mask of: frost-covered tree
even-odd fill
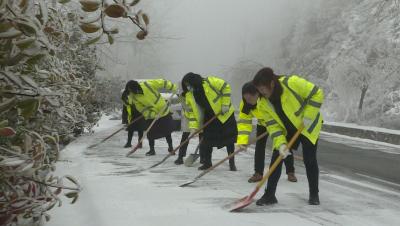
[[[225,75],[230,78],[228,81],[230,83],[232,91],[232,99],[233,103],[238,107],[241,99],[241,89],[243,84],[252,80],[257,71],[263,67],[264,66],[260,63],[254,61],[248,60],[240,60],[235,64],[224,72]]]
[[[350,117],[354,120],[356,119],[357,115],[361,113],[364,101],[365,96],[368,89],[372,80],[372,73],[369,69],[365,61],[354,57],[348,57],[344,58],[341,58],[329,71],[330,76],[328,82],[332,89],[333,95],[337,96],[340,107],[339,109],[343,109],[346,113],[344,119],[345,121],[349,121]]]
[[[109,29],[105,24],[106,19],[120,16],[129,19],[140,30],[136,38],[143,39],[147,34],[148,16],[140,12],[129,14],[129,10],[139,2],[115,1],[111,2],[91,0],[83,0],[78,3],[67,0],[48,1],[44,0],[0,0],[0,225],[39,225],[50,218],[47,212],[56,205],[61,205],[60,195],[64,194],[74,204],[81,189],[77,181],[71,176],[55,177],[53,173],[61,148],[85,130],[89,130],[98,120],[102,110],[110,105],[98,100],[97,91],[96,72],[99,68],[96,46],[91,44],[95,42],[87,33],[101,34],[101,38],[106,36],[110,43],[117,29]],[[100,20],[88,21],[90,17],[82,12],[78,5],[85,11],[96,11],[100,16]]]
[[[376,0],[360,0],[354,1],[335,0],[331,1],[323,1],[294,26],[291,32],[282,42],[282,60],[286,62],[281,70],[302,75],[313,81],[324,88],[326,96],[326,100],[323,108],[328,120],[348,121],[378,125],[389,125],[394,128],[395,123],[390,124],[383,111],[387,108],[387,100],[389,94],[399,89],[399,67],[400,19],[398,15],[400,11],[399,1],[395,0],[380,1]]]

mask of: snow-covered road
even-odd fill
[[[247,179],[253,172],[253,150],[240,154],[237,158],[238,172],[230,172],[227,163],[221,166],[189,187],[183,188],[177,186],[200,174],[196,167],[175,166],[172,159],[154,169],[142,171],[167,155],[167,143],[163,140],[156,141],[156,156],[148,157],[144,155],[148,148],[147,144],[129,158],[124,157],[128,150],[123,148],[127,132],[122,132],[97,148],[89,150],[87,146],[100,140],[120,127],[120,121],[111,121],[103,118],[95,134],[80,138],[66,147],[62,153],[57,173],[74,175],[84,187],[77,204],[71,205],[65,202],[63,207],[52,210],[52,219],[47,225],[54,226],[72,225],[77,226],[124,226],[129,225],[152,226],[168,225],[173,226],[196,226],[215,225],[222,226],[289,225],[400,225],[400,194],[392,188],[362,180],[351,179],[345,175],[332,172],[327,173],[321,165],[320,184],[321,206],[311,206],[307,205],[308,187],[303,162],[295,162],[298,183],[288,182],[283,174],[278,187],[277,196],[279,203],[270,207],[259,207],[253,204],[239,213],[230,213],[227,209],[229,204],[249,193],[256,185],[247,183]],[[226,156],[226,150],[214,150],[213,159],[214,163]],[[197,144],[197,138],[190,143],[188,153],[193,152]],[[176,146],[180,140],[180,133],[175,133],[173,137]]]

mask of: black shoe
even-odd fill
[[[168,148],[168,152],[172,155],[175,155],[175,151],[173,154],[172,151],[173,153],[173,148]]]
[[[314,194],[310,194],[309,199],[308,201],[309,205],[320,205],[319,197],[318,193]]]
[[[257,199],[256,205],[260,206],[276,204],[278,202],[275,196],[276,195],[270,195],[266,193],[264,193],[264,194],[258,201]]]
[[[253,183],[261,181],[263,179],[263,175],[259,173],[255,172],[257,173],[254,173],[252,177],[248,179],[249,184],[250,183]]]
[[[184,163],[183,161],[183,157],[178,157],[175,161],[174,163],[177,165],[180,165]]]
[[[124,145],[124,148],[128,148],[132,147],[132,145],[127,143],[127,144]]]
[[[147,156],[151,156],[155,155],[155,151],[153,150],[148,151],[145,155]]]
[[[297,179],[294,172],[289,172],[288,174],[287,172],[287,177],[288,181],[293,182],[297,182]]]
[[[206,170],[210,168],[211,167],[213,166],[210,164],[204,164],[197,169],[199,170]]]

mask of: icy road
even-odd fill
[[[251,192],[255,185],[247,182],[248,177],[253,173],[253,148],[237,157],[238,172],[229,172],[228,163],[224,164],[189,187],[181,188],[177,186],[198,175],[197,164],[193,167],[177,166],[173,163],[175,157],[169,159],[163,164],[154,169],[142,171],[167,155],[167,144],[163,139],[156,141],[156,156],[148,157],[144,155],[148,148],[147,141],[143,148],[129,158],[125,157],[128,149],[122,148],[126,140],[126,132],[122,132],[98,147],[90,150],[85,147],[100,140],[120,127],[120,121],[111,121],[103,118],[93,135],[82,137],[69,145],[63,150],[57,173],[75,175],[83,188],[77,203],[73,205],[64,202],[63,207],[52,210],[52,220],[47,224],[53,226],[65,226],[69,225],[80,226],[164,226],[240,226],[273,225],[353,225],[400,225],[400,185],[396,183],[396,178],[380,176],[385,174],[384,170],[380,170],[385,162],[384,158],[364,163],[365,159],[386,154],[392,155],[395,160],[399,158],[399,148],[366,143],[361,141],[323,134],[320,145],[321,152],[319,156],[320,170],[320,206],[311,206],[307,205],[308,187],[303,162],[295,161],[296,173],[299,181],[295,183],[288,182],[284,174],[280,179],[277,194],[278,204],[268,207],[258,207],[254,203],[239,213],[230,213],[227,209],[231,203]],[[226,156],[226,150],[214,150],[213,159],[214,163]],[[195,139],[190,142],[188,153],[193,152],[199,140]],[[369,175],[365,170],[368,164],[375,169],[373,175]],[[175,146],[180,140],[180,133],[174,133],[173,137]],[[359,152],[352,155],[346,153],[351,149]],[[266,159],[269,164],[270,150]],[[342,166],[335,162],[345,162]],[[393,169],[399,171],[398,165]],[[322,148],[330,145],[330,149]],[[394,175],[397,172],[387,172]]]

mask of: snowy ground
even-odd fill
[[[70,174],[76,176],[83,188],[77,204],[71,205],[65,202],[63,207],[52,210],[52,219],[47,225],[56,226],[72,225],[77,226],[123,226],[128,225],[155,226],[165,225],[178,226],[215,225],[222,226],[289,225],[400,225],[400,194],[396,190],[366,181],[356,180],[331,172],[327,173],[321,165],[320,184],[321,206],[311,206],[307,205],[308,187],[302,162],[296,162],[296,172],[299,182],[293,183],[287,181],[286,176],[282,175],[278,188],[277,196],[279,203],[271,207],[259,207],[253,204],[240,213],[230,213],[227,209],[230,203],[248,194],[256,185],[247,183],[247,179],[253,172],[253,157],[254,149],[237,157],[238,172],[229,172],[227,163],[201,179],[190,187],[182,188],[177,186],[200,174],[196,167],[174,166],[175,157],[154,169],[142,171],[164,157],[166,153],[166,143],[163,139],[156,141],[157,156],[147,157],[143,154],[149,149],[147,145],[129,158],[124,157],[128,150],[122,148],[126,138],[126,132],[122,132],[97,148],[90,150],[85,147],[96,142],[120,127],[120,121],[111,121],[103,119],[94,135],[82,137],[66,147],[62,153],[62,160],[58,165],[58,174]],[[226,156],[225,150],[214,150],[213,163]],[[191,142],[188,151],[192,153],[197,144],[197,139]],[[180,141],[180,133],[175,133],[173,137],[175,145]]]

